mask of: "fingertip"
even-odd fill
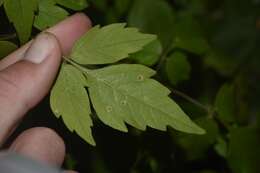
[[[64,142],[60,136],[54,131],[51,129],[43,127],[37,127],[25,131],[20,135],[17,138],[13,143],[10,148],[10,150],[29,157],[35,160],[52,165],[56,166],[60,166],[62,163],[64,159],[65,153],[65,146]]]
[[[82,26],[86,29],[87,29],[91,28],[92,24],[92,22],[88,16],[81,12],[79,12],[73,15],[75,16],[73,17],[78,18],[79,22],[83,24],[84,25],[86,26]]]
[[[77,40],[91,28],[92,24],[90,19],[83,13],[77,13],[69,17],[65,20],[59,23],[53,27],[47,30],[49,32],[54,34],[58,39],[60,41],[63,53],[64,55],[69,54],[71,49]]]

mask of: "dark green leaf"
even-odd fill
[[[217,124],[216,123],[213,119],[203,118],[205,117],[195,120],[196,123],[206,130],[207,133],[204,135],[200,136],[196,136],[187,134],[183,134],[179,137],[178,142],[180,146],[184,149],[184,151],[186,154],[187,159],[191,160],[195,160],[201,158],[205,156],[206,152],[209,148],[210,146],[214,144],[216,140],[219,133]]]
[[[128,20],[129,25],[132,26],[137,27],[141,29],[141,31],[158,35],[158,37],[164,47],[168,46],[171,40],[173,35],[172,34],[174,22],[175,15],[173,10],[166,1],[162,0],[135,0],[134,3],[129,15]]]
[[[46,3],[46,0],[41,0],[39,3],[39,11],[37,16],[35,17],[34,26],[40,30],[43,30],[54,25],[64,19],[69,15],[69,13],[63,9],[55,5],[55,3]]]
[[[106,0],[87,0],[93,4],[92,6],[93,6],[98,9],[102,11],[105,11],[106,10],[108,5],[108,1]]]
[[[200,55],[205,53],[209,50],[209,46],[207,41],[205,37],[203,36],[203,32],[198,22],[192,17],[189,15],[185,14],[180,16],[179,16],[174,29],[174,36],[173,45],[171,45],[175,48],[180,48],[190,52],[196,54]]]
[[[189,79],[191,68],[191,67],[187,59],[186,55],[180,52],[175,52],[167,58],[166,63],[166,71],[168,78],[171,83],[171,84],[176,85],[181,82]]]
[[[115,6],[115,8],[116,10],[119,15],[124,14],[127,10],[130,4],[131,0],[114,0]]]
[[[254,15],[247,16],[243,16],[239,15],[232,16],[226,15],[230,17],[225,18],[219,22],[217,26],[215,26],[215,31],[212,36],[211,43],[212,47],[216,50],[218,56],[211,56],[209,60],[210,60],[210,65],[218,72],[225,75],[229,76],[237,70],[242,64],[246,64],[251,59],[255,56],[259,56],[258,42],[260,41],[260,36],[258,31],[256,28],[256,20]]]
[[[119,17],[115,10],[112,8],[110,8],[106,10],[106,23],[110,24],[111,23],[116,23],[117,22]]]
[[[159,59],[162,53],[162,46],[161,44],[157,39],[146,46],[140,51],[131,55],[130,58],[131,59],[135,61],[137,63],[142,64],[148,66],[153,66]]]
[[[235,118],[234,119],[235,113],[235,99],[234,86],[230,84],[224,84],[220,89],[218,92],[215,102],[215,108],[218,114],[217,116],[223,121],[229,123],[234,122]]]
[[[204,59],[204,63],[209,67],[213,68],[214,69],[220,74],[226,76],[231,76],[234,71],[237,65],[236,64],[233,60],[233,59],[223,53],[214,50],[212,51],[211,51],[206,55]]]
[[[33,25],[34,13],[37,9],[38,1],[36,0],[5,0],[4,3],[5,10],[7,15],[9,19],[14,25],[18,34],[19,39],[22,44],[26,42],[30,38],[31,34],[32,26]]]
[[[214,147],[215,151],[221,156],[225,158],[226,158],[228,149],[228,145],[226,141],[221,137],[218,137],[217,140],[217,142]]]
[[[181,8],[186,8],[183,11],[196,15],[201,15],[205,14],[205,13],[207,10],[207,4],[208,0],[176,0],[175,2],[177,5],[183,7]],[[212,1],[211,3],[213,3]]]
[[[236,128],[231,131],[230,136],[230,141],[228,155],[227,159],[230,166],[235,173],[259,173],[260,171],[260,156],[259,158],[260,152],[260,148],[259,150],[260,142],[260,134],[258,130],[252,128],[244,127],[239,127],[241,128]]]
[[[58,4],[70,9],[77,11],[79,11],[85,9],[88,5],[87,0],[55,0]]]
[[[16,49],[17,49],[17,46],[11,42],[5,41],[0,41],[0,60]]]

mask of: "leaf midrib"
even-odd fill
[[[88,52],[88,53],[83,55],[89,56],[89,52],[90,54],[91,50],[93,51],[93,50],[99,54],[110,58],[110,60],[112,60],[116,61],[122,59],[123,59],[129,55],[131,53],[137,52],[137,51],[141,49],[142,48],[137,48],[136,51],[128,53],[123,53],[126,54],[119,57],[118,55],[119,58],[115,58],[115,56],[113,55],[111,55],[107,53],[103,53],[101,49],[109,47],[112,47],[116,45],[128,44],[129,43],[138,41],[147,40],[145,39],[139,39],[137,40],[133,40],[126,42],[128,41],[120,42],[116,43],[118,44],[109,44],[101,46],[98,47],[98,46],[94,49],[90,47],[86,47],[86,49],[90,50],[90,51],[83,50],[85,51],[83,52]],[[71,56],[72,59],[74,59],[73,54]],[[79,49],[82,49],[82,46],[80,46]],[[103,60],[101,60],[105,62],[103,64],[107,62]],[[98,63],[100,62],[96,62],[95,64]],[[77,57],[76,55],[75,59]],[[107,60],[108,61],[110,62],[111,61]],[[95,60],[97,61],[97,59]],[[91,64],[93,64],[92,62]]]
[[[126,44],[139,41],[147,40],[150,38],[141,38],[143,39],[138,39],[127,41],[116,42],[115,44],[107,44],[100,46],[94,46],[96,50],[97,49],[100,48],[101,49],[109,47],[113,47],[119,45]]]

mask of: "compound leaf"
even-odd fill
[[[30,37],[33,23],[34,15],[34,11],[36,11],[37,10],[38,2],[37,0],[5,0],[4,2],[4,6],[5,10],[10,22],[12,22],[14,25],[18,34],[19,39],[22,44],[26,42]]]
[[[136,52],[140,50],[147,44],[154,40],[155,40],[156,36],[148,34],[143,34],[138,32],[137,28],[125,28],[125,23],[121,23],[117,24],[112,24],[101,28],[97,26],[93,28],[88,32],[77,42],[73,48],[71,53],[70,58],[77,62],[81,64],[104,64],[113,63],[128,57],[129,54]]]
[[[60,21],[66,18],[69,14],[67,11],[57,6],[56,7],[54,0],[52,3],[51,0],[48,4],[46,0],[42,0],[40,1],[39,2],[39,12],[37,16],[35,17],[34,26],[40,30],[43,30],[54,25]]]
[[[174,101],[169,98],[170,91],[165,87],[156,81],[148,78],[156,74],[153,70],[142,65],[133,65],[126,64],[122,65],[114,65],[100,69],[91,71],[87,74],[90,97],[95,110],[96,110],[98,117],[106,124],[116,129],[126,132],[127,130],[125,122],[141,130],[145,130],[147,126],[164,131],[170,126],[178,130],[185,132],[197,134],[203,134],[204,130],[191,121],[191,120]]]
[[[52,89],[50,101],[51,107],[54,113],[58,117],[62,117],[66,125],[71,131],[75,130],[79,136],[80,136],[88,142],[93,145],[95,145],[94,139],[91,134],[91,130],[92,122],[90,115],[91,111],[87,92],[84,87],[85,87],[85,78],[82,73],[72,66],[64,64],[63,65],[56,83]]]

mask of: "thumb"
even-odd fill
[[[10,132],[14,127],[18,120],[22,118],[25,113],[39,102],[48,92],[54,80],[60,64],[61,58],[61,50],[59,42],[53,34],[47,33],[45,32],[36,37],[27,51],[26,51],[22,60],[8,67],[0,72],[0,128],[1,126],[0,135],[0,144],[8,136]]]

